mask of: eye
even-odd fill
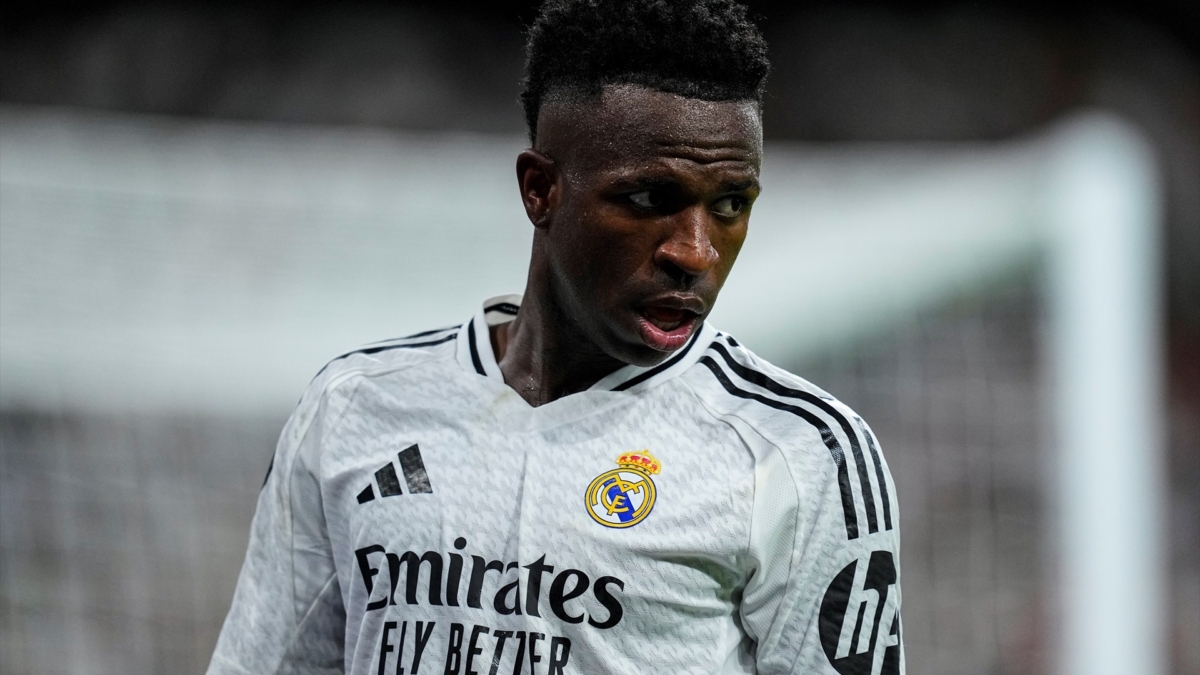
[[[737,196],[728,196],[720,199],[712,204],[711,211],[722,217],[731,218],[735,217],[741,214],[747,204],[747,200],[743,197]]]
[[[652,209],[661,205],[663,201],[660,193],[650,190],[646,190],[629,194],[628,199],[634,204],[640,208],[647,209]]]

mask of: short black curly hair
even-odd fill
[[[609,84],[635,84],[662,91],[705,100],[754,100],[761,103],[769,67],[766,43],[757,27],[747,17],[747,9],[733,0],[546,0],[528,33],[524,87],[521,97],[531,141],[535,141],[539,110],[547,96],[563,90],[594,96]]]

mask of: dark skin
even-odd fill
[[[506,382],[534,407],[583,390],[626,364],[655,366],[687,342],[710,312],[745,240],[751,206],[760,191],[758,178],[762,154],[761,113],[753,101],[706,101],[687,98],[634,85],[612,85],[596,97],[544,102],[539,115],[536,146],[519,154],[516,167],[523,203],[535,230],[526,293],[515,320],[492,329],[492,343]]]

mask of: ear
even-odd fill
[[[560,196],[559,173],[557,165],[554,160],[534,149],[526,149],[519,154],[516,164],[517,176],[522,199],[528,218],[536,228],[548,228]]]

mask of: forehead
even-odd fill
[[[743,164],[757,173],[761,160],[762,148],[761,116],[757,103],[750,101],[707,101],[658,91],[635,85],[606,86],[599,97],[552,99],[543,104],[538,121],[538,150],[574,169],[597,169],[618,164],[639,163],[657,158],[672,157],[704,164],[733,162]]]

